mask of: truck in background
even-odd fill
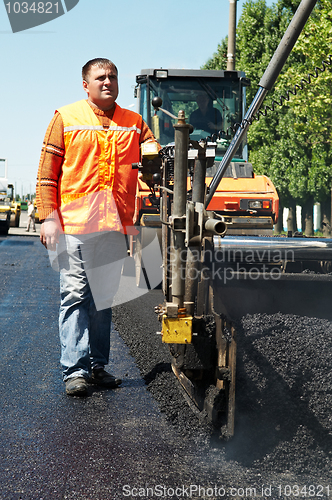
[[[10,226],[15,227],[19,227],[20,220],[21,208],[20,203],[15,200],[14,188],[13,184],[8,184],[7,169],[7,159],[0,159],[0,204],[0,230],[2,234],[8,234],[9,228]]]
[[[138,111],[149,126],[162,147],[174,144],[174,116],[178,115],[179,110],[184,110],[186,122],[194,126],[189,141],[207,140],[207,160],[206,185],[209,185],[230,144],[236,127],[241,121],[246,112],[246,87],[251,84],[242,71],[159,69],[143,69],[136,79],[135,95],[138,99]],[[245,137],[235,154],[207,209],[212,211],[227,224],[227,234],[236,235],[267,236],[273,234],[273,226],[277,222],[279,210],[279,197],[271,180],[264,175],[255,175],[252,165],[248,161],[248,149]],[[146,172],[139,178],[136,202],[136,225],[140,230],[139,235],[131,238],[130,253],[135,256],[136,283],[140,285],[144,272],[140,250],[150,243],[152,231],[148,228],[154,228],[161,240],[161,224],[159,212],[160,196],[158,191],[155,187],[153,173],[143,168]],[[190,145],[188,153],[188,172],[187,189],[189,197],[191,191],[196,151],[194,146]],[[165,182],[172,188],[172,168]],[[153,106],[157,97],[161,100],[160,108]]]
[[[189,138],[194,141],[207,138],[215,148],[214,159],[207,167],[206,183],[209,185],[231,141],[233,128],[241,122],[246,110],[246,87],[251,84],[242,71],[206,70],[145,69],[136,78],[136,95],[139,101],[139,112],[152,130],[159,143],[164,147],[174,140],[173,119],[160,109],[156,111],[152,104],[153,97],[161,97],[163,109],[175,115],[181,109],[185,111],[186,121],[195,127]],[[279,197],[271,180],[263,175],[255,175],[252,165],[248,161],[248,151],[245,139],[238,149],[229,168],[220,183],[212,200],[207,208],[224,217],[228,234],[272,235],[274,225],[277,221],[279,209]],[[150,195],[151,191],[149,183],[140,181],[138,185],[137,204],[138,224],[144,225],[144,221],[153,219],[149,215],[157,214],[158,210],[153,206]],[[188,175],[190,178],[191,154],[189,150],[189,164]]]

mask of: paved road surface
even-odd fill
[[[117,333],[112,331],[112,360],[116,374],[124,378],[123,388],[111,391],[91,389],[91,397],[84,399],[66,397],[60,375],[57,325],[58,303],[58,275],[49,266],[47,253],[37,238],[10,236],[0,239],[0,263],[2,282],[0,293],[0,320],[2,363],[0,374],[0,397],[2,413],[0,424],[0,498],[4,500],[102,499],[109,500],[124,497],[122,487],[128,484],[132,488],[140,484],[178,484],[184,469],[189,470],[183,450],[179,437],[165,422],[143,381],[128,350]]]
[[[124,379],[123,386],[114,391],[92,389],[87,399],[71,398],[65,395],[59,363],[58,326],[58,274],[51,269],[46,251],[33,234],[22,236],[10,233],[8,237],[0,237],[0,343],[1,347],[0,394],[1,413],[0,430],[0,500],[109,500],[142,498],[153,499],[208,498],[214,500],[221,498],[297,498],[295,486],[316,485],[310,496],[327,499],[332,496],[331,471],[331,381],[329,377],[331,345],[331,323],[324,323],[328,335],[326,344],[319,324],[316,351],[307,342],[313,327],[301,338],[306,325],[301,323],[289,346],[290,358],[284,344],[285,324],[291,319],[276,317],[267,324],[260,318],[253,323],[243,324],[243,344],[240,350],[237,435],[231,444],[216,444],[208,434],[199,433],[199,421],[183,409],[182,396],[159,347],[155,355],[156,336],[150,337],[156,328],[150,312],[160,299],[160,291],[155,291],[130,304],[119,305],[115,314],[117,327],[135,355],[135,361],[117,331],[111,333],[111,363],[113,372]],[[150,392],[146,386],[141,374],[149,373]],[[272,493],[262,487],[268,488],[273,482]],[[311,353],[315,372],[311,371]],[[296,362],[303,356],[304,365]]]

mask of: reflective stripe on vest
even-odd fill
[[[57,110],[62,116],[64,128],[65,156],[59,186],[59,201],[65,232],[71,234],[84,234],[92,232],[109,230],[126,231],[126,226],[132,225],[135,206],[135,199],[137,180],[137,170],[132,170],[132,163],[139,162],[139,143],[142,126],[142,119],[140,115],[131,111],[122,109],[117,104],[109,127],[105,129],[87,102],[83,100]]]
[[[138,129],[136,126],[132,127],[128,127],[110,126],[107,128],[102,127],[104,126],[84,126],[80,125],[82,126],[72,126],[66,127],[64,128],[64,132],[68,132],[78,130],[102,130],[123,131],[135,131],[139,134],[141,134],[141,129]]]

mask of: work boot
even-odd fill
[[[66,394],[72,396],[86,396],[88,392],[88,386],[87,382],[84,377],[80,376],[76,377],[74,377],[70,378],[65,381]]]
[[[119,386],[122,382],[122,380],[118,378],[115,378],[114,376],[107,372],[102,368],[97,368],[92,370],[92,374],[91,377],[89,381],[93,384],[95,384],[102,387],[109,388],[115,388]]]

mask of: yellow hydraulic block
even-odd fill
[[[192,342],[192,316],[180,317],[168,317],[165,315],[163,315],[162,320],[162,342],[166,343],[187,344]]]

